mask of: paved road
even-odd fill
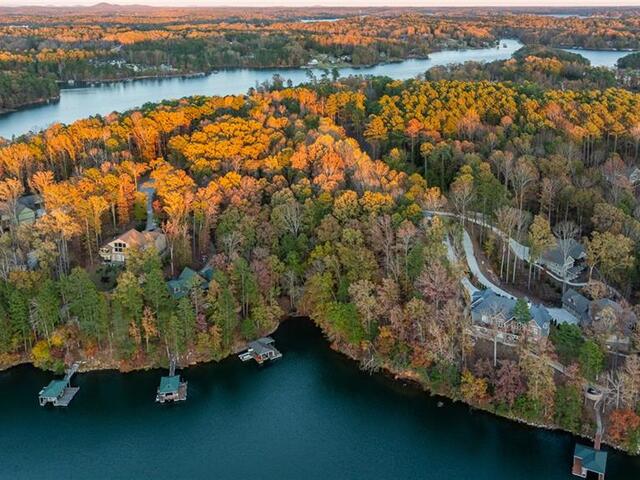
[[[138,190],[141,192],[146,194],[147,204],[147,219],[145,231],[150,231],[155,230],[157,227],[152,206],[155,194],[155,189],[153,186],[153,180],[148,180],[139,186]]]
[[[502,289],[490,281],[482,272],[477,262],[473,247],[473,244],[469,235],[466,230],[463,230],[463,246],[470,272],[476,277],[481,284],[487,288],[492,289],[497,295],[512,299],[516,299],[516,297]]]
[[[463,246],[469,270],[483,286],[494,291],[497,295],[516,300],[515,296],[507,292],[489,280],[483,273],[478,265],[471,239],[466,230],[463,230]],[[550,307],[545,306],[553,319],[560,323],[578,324],[578,320],[564,308]],[[444,241],[447,251],[447,256],[450,262],[454,263],[458,263],[458,259],[448,236]],[[463,286],[470,296],[480,290],[473,285],[469,279],[465,276],[460,280]]]
[[[458,264],[458,259],[452,246],[449,237],[445,237],[444,243],[447,248],[447,256],[450,262],[454,264]],[[471,298],[474,293],[480,290],[474,286],[468,278],[465,276],[460,280],[463,286],[467,291]]]
[[[430,211],[428,210],[424,212],[428,216],[438,215],[461,219],[488,228],[503,239],[507,239],[507,235],[496,227],[482,220],[481,214],[476,213],[476,217],[464,216],[452,212],[440,211]],[[530,258],[529,247],[523,245],[512,238],[507,240],[511,250],[518,259],[528,262]],[[540,264],[536,263],[536,266],[541,269],[550,276],[559,282],[563,282],[570,286],[577,287],[583,287],[587,285],[587,282],[575,282],[568,280],[564,280]]]

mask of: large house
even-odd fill
[[[161,254],[166,248],[166,238],[163,233],[156,231],[148,231],[140,232],[134,229],[129,230],[108,243],[100,249],[99,254],[102,259],[106,262],[113,263],[124,263],[127,259],[128,252],[132,249],[143,251],[149,248],[153,247]]]
[[[2,229],[7,229],[14,223],[19,225],[26,224],[31,224],[44,215],[43,203],[42,198],[36,194],[23,196],[17,200],[16,219],[12,218],[13,214],[7,211],[3,211],[1,217],[1,223]]]
[[[584,269],[583,261],[586,257],[586,252],[583,246],[573,239],[558,241],[556,245],[543,253],[538,263],[554,274],[558,277],[568,280],[575,280]],[[564,255],[565,245],[567,256]]]
[[[637,317],[633,312],[625,308],[619,303],[609,299],[590,300],[573,289],[568,289],[562,297],[563,308],[575,316],[580,326],[584,328],[592,327],[597,331],[607,332],[605,343],[609,349],[620,351],[628,351],[630,347],[631,335],[637,323]]]
[[[494,321],[499,329],[504,331],[512,335],[517,336],[522,333],[522,326],[517,323],[514,312],[517,300],[497,295],[492,289],[487,289],[473,294],[471,306],[471,313],[473,324],[483,327],[491,326]],[[545,306],[533,304],[527,301],[531,318],[526,327],[530,338],[537,341],[544,339],[548,337],[552,318]]]

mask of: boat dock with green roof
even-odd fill
[[[57,407],[62,406],[67,407],[79,390],[79,387],[72,387],[70,383],[72,377],[77,371],[79,367],[79,363],[74,363],[67,371],[63,379],[52,380],[50,383],[39,392],[39,402],[42,407],[51,404]]]
[[[187,382],[182,381],[180,375],[175,375],[175,361],[172,359],[170,366],[170,371],[168,376],[161,377],[160,384],[157,390],[156,401],[160,403],[183,401],[187,399]]]

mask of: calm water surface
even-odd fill
[[[601,50],[573,49],[563,49],[566,51],[581,55],[589,60],[592,66],[597,67],[606,67],[611,68],[615,67],[619,59],[632,53],[631,51]]]
[[[60,102],[19,111],[0,117],[0,136],[7,138],[42,129],[55,122],[69,123],[95,114],[107,114],[114,111],[122,111],[143,105],[145,103],[196,95],[225,95],[246,93],[248,89],[272,78],[276,73],[296,84],[308,81],[308,69],[242,69],[222,70],[218,73],[202,77],[148,80],[100,85],[95,87],[62,90]],[[509,58],[522,44],[515,40],[502,40],[499,47],[438,52],[431,54],[429,59],[412,59],[396,63],[379,65],[368,68],[344,68],[339,70],[342,76],[355,75],[384,75],[397,79],[413,78],[434,66],[465,62],[470,60],[487,62]],[[323,73],[317,69],[313,71],[318,77]]]
[[[0,374],[0,479],[232,479],[253,478],[262,480],[321,479],[568,480],[574,440],[568,435],[524,427],[445,400],[443,408],[437,408],[437,400],[414,388],[403,386],[380,375],[369,376],[360,371],[355,363],[331,351],[319,331],[309,321],[293,319],[285,323],[274,336],[285,358],[262,369],[232,357],[218,364],[201,365],[182,372],[189,383],[189,399],[181,405],[159,406],[153,400],[161,371],[122,374],[107,372],[80,374],[75,381],[82,388],[68,409],[40,408],[37,402],[36,393],[52,377],[31,367],[20,367]],[[608,480],[637,480],[640,476],[640,460],[610,452]]]
[[[158,102],[165,99],[174,99],[195,95],[218,95],[241,94],[278,74],[296,84],[308,81],[308,69],[294,68],[290,69],[239,69],[223,70],[218,73],[200,77],[143,80],[100,85],[93,87],[62,90],[59,102],[27,109],[0,116],[0,137],[10,138],[34,131],[39,131],[56,122],[68,123],[97,114],[106,114],[116,111],[123,111],[137,107],[149,102]],[[507,59],[523,45],[518,40],[502,39],[498,48],[454,50],[431,53],[430,59],[413,59],[366,68],[340,68],[341,76],[358,75],[382,75],[397,79],[412,79],[432,67],[470,61],[488,62]],[[600,51],[568,49],[569,51],[583,55],[595,66],[613,67],[619,58],[630,52]],[[320,76],[324,72],[313,69],[315,75]]]

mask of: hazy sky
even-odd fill
[[[452,0],[448,1],[418,0],[114,0],[107,2],[114,4],[140,4],[160,6],[241,6],[249,5],[254,6],[387,6],[476,6],[480,5],[503,6],[552,6],[556,7],[567,6],[640,6],[640,0],[510,0]],[[98,3],[98,0],[0,0],[0,6],[31,5],[54,5],[59,6],[92,5]]]

